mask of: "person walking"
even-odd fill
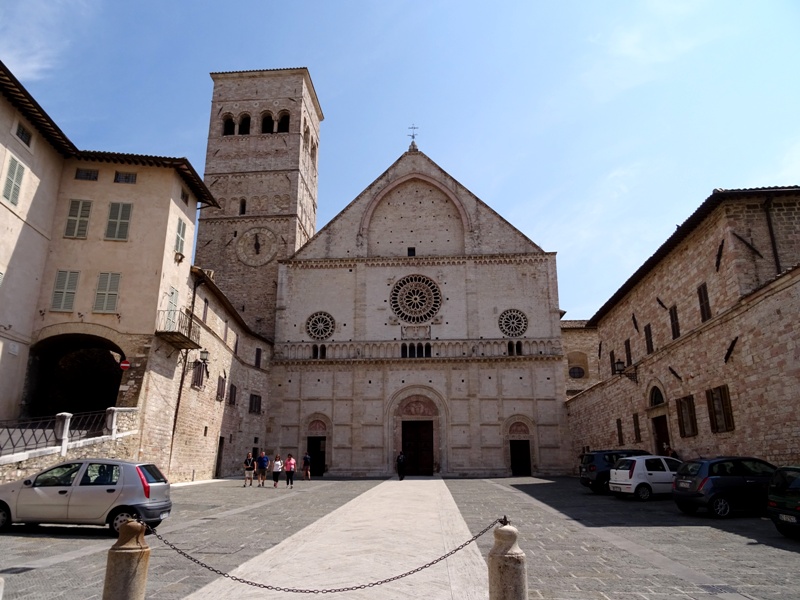
[[[249,452],[243,463],[244,469],[244,483],[243,487],[247,487],[248,483],[252,488],[253,475],[255,467],[255,461],[253,457],[251,452]]]
[[[267,454],[263,450],[260,455],[256,460],[258,483],[258,487],[264,487],[265,482],[270,461],[269,457],[265,455]]]
[[[284,468],[286,473],[286,477],[287,487],[293,488],[293,484],[296,467],[296,461],[293,457],[292,454],[288,454],[286,463]]]
[[[405,457],[402,449],[396,459],[396,468],[400,482],[404,479],[405,475]]]
[[[283,466],[283,462],[280,455],[277,453],[273,462],[272,475],[275,489],[277,488]]]
[[[303,476],[304,480],[311,480],[310,469],[311,461],[311,457],[308,451],[303,455],[303,466],[302,464],[303,472]]]

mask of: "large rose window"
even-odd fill
[[[397,317],[403,321],[416,324],[430,321],[438,312],[442,303],[442,295],[436,283],[431,279],[422,275],[409,275],[396,282],[391,291],[390,300],[392,310]]]

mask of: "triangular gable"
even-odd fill
[[[405,153],[300,249],[292,258],[302,260],[407,256],[443,256],[540,254],[544,251],[420,151],[411,150]]]

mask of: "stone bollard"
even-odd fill
[[[0,600],[2,600],[4,588],[4,580],[1,576],[0,578]]]
[[[506,521],[505,525],[496,527],[494,531],[495,543],[489,554],[488,564],[489,570],[489,600],[528,600],[527,573],[525,555],[517,543],[518,531]]]
[[[110,549],[108,553],[107,566],[102,600],[143,600],[145,596],[150,549],[144,538],[146,527],[140,522],[130,520],[120,527],[119,539]]]

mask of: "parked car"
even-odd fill
[[[655,494],[669,494],[672,489],[672,483],[675,475],[682,462],[673,458],[652,455],[634,456],[620,459],[610,471],[609,490],[620,498],[630,494],[642,501],[647,501]]]
[[[112,533],[118,534],[120,526],[129,519],[137,517],[154,528],[169,516],[172,506],[170,498],[170,484],[155,464],[101,459],[83,459],[69,461],[50,468],[24,480],[0,485],[0,530],[8,530],[13,523],[42,523],[108,525]]]
[[[587,452],[580,455],[579,476],[580,483],[595,493],[604,493],[608,491],[608,485],[610,474],[610,470],[619,459],[630,456],[649,455],[646,451],[634,449],[617,449],[615,450],[599,450]]]
[[[758,458],[736,456],[687,460],[679,468],[673,484],[672,494],[678,509],[687,514],[693,514],[700,508],[705,508],[714,516],[720,518],[729,517],[734,511],[757,510],[765,510],[767,503],[767,490],[769,482],[776,469],[774,465]]]
[[[786,537],[800,538],[800,466],[787,466],[778,468],[773,475],[768,488],[768,496],[767,511],[777,530]]]

